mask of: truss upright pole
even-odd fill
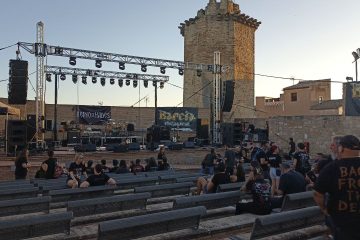
[[[214,64],[213,69],[214,73],[213,75],[214,79],[213,84],[213,97],[214,103],[211,105],[213,106],[212,113],[213,130],[212,139],[213,144],[221,144],[222,142],[222,138],[220,129],[221,119],[221,104],[220,100],[221,92],[221,70],[220,59],[221,55],[220,52],[216,51],[215,53],[214,51]]]
[[[44,25],[41,21],[37,23],[36,41],[35,48],[35,54],[37,62],[36,63],[36,101],[35,99],[36,105],[36,147],[38,148],[40,143],[43,144],[44,142],[44,135],[43,130],[45,126],[44,122],[45,112],[45,97],[44,74],[44,58],[46,55],[46,51],[44,47]]]

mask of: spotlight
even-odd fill
[[[352,52],[352,54],[354,58],[355,61],[357,61],[360,57],[357,52],[353,51],[355,52]]]
[[[129,86],[130,84],[130,80],[126,80],[125,84],[126,82],[126,86]]]
[[[121,70],[125,70],[125,63],[123,62],[119,62],[119,69]]]
[[[139,81],[135,80],[133,82],[133,87],[136,88],[138,84],[138,82]]]
[[[97,78],[96,77],[92,77],[92,83],[95,84],[97,83]]]
[[[87,83],[87,78],[88,77],[84,76],[82,78],[82,82],[85,86]]]
[[[48,73],[46,75],[46,81],[51,82],[52,80],[51,79],[51,75],[52,74]]]
[[[104,86],[105,86],[106,80],[105,78],[101,78],[100,81],[101,85]]]
[[[123,80],[122,79],[118,79],[118,85],[121,87],[123,87]]]
[[[147,88],[148,88],[148,80],[144,80],[143,84],[144,82],[144,87]]]
[[[95,61],[95,65],[97,68],[101,68],[102,66],[102,61],[101,60],[97,60]]]
[[[76,84],[78,79],[78,76],[74,74],[73,76],[72,74],[72,80],[74,84]]]
[[[114,85],[115,81],[115,79],[111,78],[110,80],[110,84],[113,85]]]
[[[184,70],[185,69],[179,68],[178,72],[180,76],[181,74],[181,76],[184,75]]]
[[[166,67],[160,67],[160,72],[161,74],[165,74],[166,72]]]
[[[164,87],[164,82],[160,82],[160,89],[163,89]]]
[[[66,80],[66,75],[65,74],[61,74],[60,77],[60,78],[62,81]]]
[[[156,81],[152,81],[154,82],[152,83],[154,87],[157,87],[157,82]]]
[[[147,66],[143,64],[142,66],[141,64],[141,71],[143,72],[147,72]]]
[[[346,77],[347,82],[352,82],[353,81],[353,77]]]
[[[137,74],[133,74],[133,79],[138,79],[138,75]]]
[[[76,64],[76,58],[74,57],[70,57],[69,62],[70,65],[75,66]]]
[[[202,71],[203,70],[199,69],[197,71],[197,76],[200,77],[201,77],[202,73]]]

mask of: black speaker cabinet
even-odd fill
[[[222,97],[223,101],[222,102],[222,111],[225,112],[230,112],[232,108],[234,97],[234,85],[235,85],[234,81],[230,80],[228,80],[223,82],[223,86]]]
[[[9,77],[8,98],[8,103],[11,104],[26,104],[27,99],[28,77],[28,63],[27,61],[17,60],[10,60],[9,65]]]
[[[15,147],[17,151],[23,149],[27,144],[27,121],[23,120],[8,120],[7,123],[7,130],[6,128],[8,139],[8,149],[7,149],[9,153],[15,153]]]

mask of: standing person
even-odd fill
[[[160,148],[157,159],[158,159],[158,165],[160,161],[161,163],[164,159],[168,160],[167,159],[165,152],[165,147],[163,146],[161,147]]]
[[[57,159],[55,158],[54,157],[54,152],[53,150],[49,150],[48,153],[48,159],[46,160],[42,163],[42,167],[45,172],[45,178],[48,179],[54,179],[55,167],[57,163]]]
[[[236,153],[232,150],[231,150],[229,145],[225,145],[225,149],[224,160],[225,162],[226,172],[230,174],[231,175],[233,175],[234,172],[235,162]]]
[[[28,171],[28,170],[31,166],[32,165],[28,162],[29,158],[29,152],[27,147],[24,147],[15,161],[15,179],[26,179],[26,178]]]
[[[87,177],[86,168],[84,163],[83,160],[83,156],[81,155],[76,155],[75,157],[75,161],[70,164],[68,171],[67,186],[73,188],[77,188],[79,185],[80,187],[81,180],[81,176],[83,175],[86,179]]]
[[[96,164],[94,168],[94,174],[88,177],[85,181],[81,183],[80,188],[86,188],[90,186],[95,186],[110,185],[114,186],[116,185],[116,181],[115,180],[111,178],[103,172],[103,166],[100,164]]]
[[[240,190],[245,191],[251,192],[253,200],[252,202],[240,203],[236,204],[236,215],[241,214],[246,212],[251,213],[262,215],[266,214],[270,214],[272,210],[271,205],[271,187],[269,183],[264,180],[262,173],[262,169],[260,165],[257,161],[251,161],[251,173],[248,180],[245,184]]]
[[[305,145],[302,143],[298,143],[298,151],[294,154],[293,158],[294,158],[293,163],[295,171],[301,173],[304,177],[306,173],[311,170],[311,166],[309,162],[310,157],[309,156],[305,149]]]
[[[217,156],[214,148],[211,148],[211,152],[206,155],[202,162],[202,173],[205,174],[213,175],[214,173],[214,168],[215,162],[217,158]]]
[[[266,142],[261,142],[260,147],[255,154],[254,158],[258,161],[262,169],[262,174],[264,178],[265,179],[269,179],[267,180],[271,181],[270,174],[269,162],[266,154],[268,147],[268,143]]]
[[[272,196],[274,196],[279,187],[280,178],[281,174],[280,165],[282,163],[282,159],[279,153],[279,148],[275,145],[273,145],[270,149],[270,154],[268,157],[269,162],[270,166],[270,175],[272,186]]]
[[[360,203],[359,199],[360,193],[360,142],[358,138],[352,135],[348,135],[340,138],[338,149],[338,160],[332,162],[322,169],[314,187],[314,199],[326,216],[327,223],[331,229],[335,240],[356,240],[360,239],[360,232],[358,228],[360,223]],[[327,207],[325,204],[325,194],[328,194],[328,198]]]
[[[295,145],[296,145],[293,139],[294,138],[289,138],[289,157],[292,158],[294,153],[295,153]]]

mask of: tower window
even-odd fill
[[[296,102],[297,100],[297,93],[291,93],[291,100],[292,102]]]

